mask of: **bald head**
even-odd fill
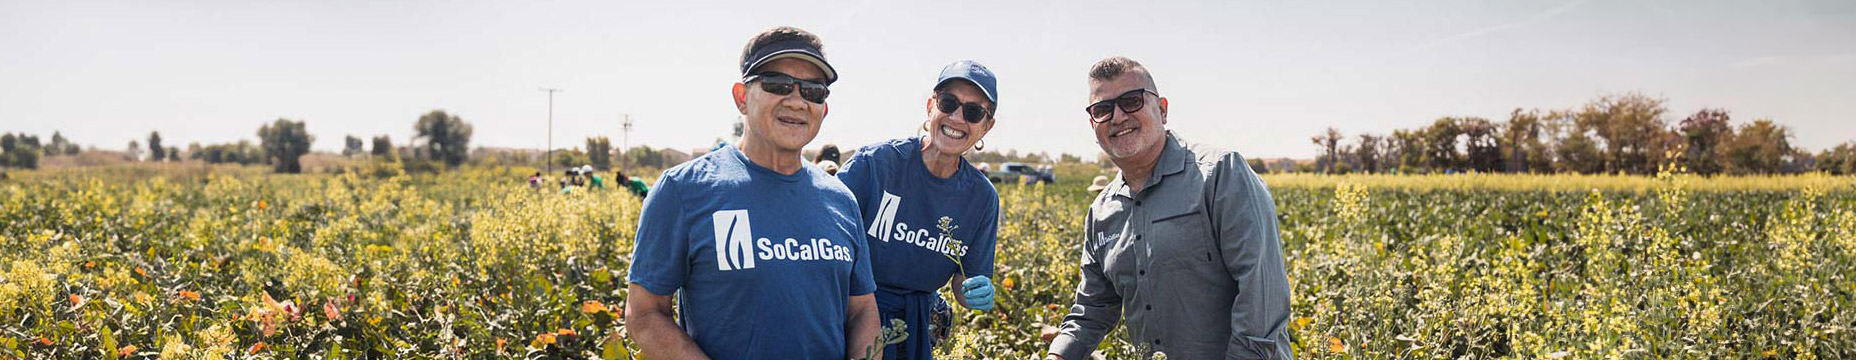
[[[1137,76],[1140,82],[1150,91],[1158,92],[1157,87],[1148,71],[1137,61],[1121,56],[1114,56],[1099,61],[1093,65],[1090,71],[1090,79],[1092,83],[1108,82],[1113,81],[1123,76]]]

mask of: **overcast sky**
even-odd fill
[[[1148,65],[1172,105],[1169,127],[1192,140],[1234,149],[1253,157],[1311,157],[1310,136],[1331,125],[1349,135],[1420,126],[1442,116],[1479,116],[1502,121],[1513,108],[1574,108],[1602,94],[1636,91],[1667,99],[1672,122],[1705,107],[1726,108],[1738,123],[1769,117],[1794,129],[1795,143],[1815,151],[1856,138],[1856,1],[1210,1],[1204,2],[826,1],[168,1],[0,0],[0,130],[50,135],[55,129],[82,144],[117,150],[158,130],[169,145],[254,139],[257,127],[279,117],[306,120],[319,150],[339,150],[344,135],[388,134],[404,145],[418,115],[435,108],[453,112],[476,126],[472,146],[540,148],[546,140],[547,96],[539,87],[564,88],[554,99],[554,141],[557,147],[581,146],[586,136],[605,135],[621,143],[620,118],[628,114],[637,121],[629,143],[681,149],[704,147],[729,132],[737,114],[728,97],[746,39],[771,25],[796,25],[822,35],[828,57],[841,72],[818,143],[854,146],[913,134],[937,70],[955,59],[977,59],[1000,76],[999,124],[986,140],[991,147],[1092,155],[1098,152],[1084,115],[1087,68],[1102,57],[1124,54]]]

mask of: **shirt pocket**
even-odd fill
[[[1203,209],[1193,206],[1155,217],[1148,230],[1157,269],[1170,272],[1180,269],[1196,269],[1200,272],[1209,271],[1218,264],[1218,254],[1207,217]]]

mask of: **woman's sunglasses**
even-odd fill
[[[749,76],[743,79],[743,83],[750,83],[758,81],[762,90],[772,94],[784,96],[792,93],[796,86],[803,100],[822,105],[831,92],[824,83],[794,78],[788,75],[775,72],[766,72]]]
[[[978,103],[974,102],[961,103],[957,97],[951,93],[943,92],[937,95],[937,106],[940,111],[947,114],[955,114],[956,109],[960,111],[960,115],[967,123],[978,123],[988,118],[990,115],[988,110]]]
[[[1113,99],[1105,100],[1094,103],[1085,108],[1094,123],[1104,123],[1112,117],[1117,106],[1124,112],[1132,113],[1143,108],[1145,104],[1144,94],[1160,95],[1152,91],[1143,88],[1129,91]]]

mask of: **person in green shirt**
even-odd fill
[[[641,199],[647,197],[650,188],[640,179],[633,177],[627,177],[622,170],[615,170],[615,178],[619,185],[630,191],[633,195],[637,196]]]
[[[589,178],[589,189],[605,189],[605,183],[604,178],[598,175],[590,166],[582,166],[582,172],[586,174]]]

